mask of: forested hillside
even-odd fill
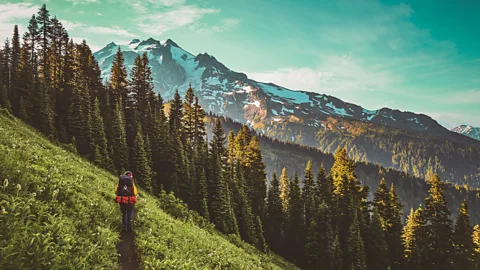
[[[119,269],[118,256],[115,245],[119,242],[120,212],[114,200],[117,177],[70,152],[70,147],[66,146],[62,148],[53,144],[4,110],[0,109],[0,160],[2,171],[2,180],[0,184],[0,243],[0,269]],[[139,202],[136,206],[136,219],[134,224],[136,248],[140,267],[144,269],[181,269],[227,267],[239,269],[296,269],[294,266],[273,253],[267,255],[242,241],[234,235],[226,236],[215,230],[213,225],[192,211],[171,194],[161,193],[157,198],[140,189]]]
[[[301,174],[303,171],[308,161],[312,161],[312,168],[314,175],[323,167],[328,174],[334,163],[334,156],[315,148],[281,141],[264,136],[259,136],[260,144],[267,170],[268,180],[270,180],[274,172],[280,173],[285,167],[290,177],[295,173]],[[405,221],[407,216],[412,208],[415,209],[424,203],[424,198],[427,196],[429,187],[424,178],[420,178],[394,169],[387,169],[379,165],[366,162],[357,162],[355,164],[355,172],[360,182],[369,187],[369,199],[371,199],[375,191],[378,187],[383,177],[389,185],[394,184],[403,207],[403,221]],[[471,219],[474,224],[480,223],[480,200],[478,197],[479,190],[468,186],[449,183],[445,187],[448,206],[453,215],[456,216],[456,211],[464,199],[468,201],[471,213]],[[213,115],[209,115],[207,119],[207,133],[210,134],[216,119],[221,119],[225,130],[236,133],[247,127],[228,118],[220,117]],[[348,157],[353,157],[354,153],[347,147]],[[253,130],[250,134],[255,134]]]
[[[137,216],[140,229],[136,233],[140,264],[145,268],[260,268],[294,268],[275,256],[261,255],[274,251],[303,269],[453,269],[470,269],[479,264],[480,229],[471,227],[468,207],[477,208],[476,193],[470,192],[458,209],[450,212],[446,194],[460,195],[447,189],[440,176],[432,173],[427,176],[428,192],[413,196],[419,204],[423,194],[424,203],[409,215],[407,223],[402,222],[403,209],[396,186],[378,178],[384,178],[399,185],[419,182],[395,172],[384,171],[379,167],[366,167],[364,181],[361,168],[349,155],[350,148],[339,148],[333,157],[322,154],[327,162],[317,156],[312,158],[319,170],[315,173],[311,160],[306,162],[301,172],[289,172],[281,162],[288,162],[289,145],[277,155],[273,147],[262,150],[262,138],[255,135],[245,126],[235,132],[228,132],[221,119],[215,119],[210,138],[206,136],[205,111],[199,104],[194,88],[187,87],[183,99],[176,90],[166,115],[162,97],[154,92],[147,54],[137,56],[128,78],[122,52],[118,50],[113,61],[110,80],[103,86],[99,68],[86,42],[74,45],[58,20],[51,18],[45,4],[32,19],[20,47],[18,28],[15,27],[12,42],[7,42],[2,52],[1,106],[51,140],[106,170],[117,174],[128,169],[135,172],[136,182],[147,194]],[[22,179],[27,186],[30,178],[17,177],[20,164],[9,160],[30,160],[34,175],[48,176],[61,173],[61,167],[49,168],[48,161],[79,159],[63,150],[61,157],[48,156],[58,150],[45,140],[29,141],[24,137],[33,134],[14,120],[4,118],[3,130],[16,123],[18,128],[3,134],[3,148],[17,155],[27,155],[25,159],[5,158],[3,167],[10,168],[13,179]],[[76,195],[68,183],[80,177],[82,191],[86,182],[73,171],[64,179],[60,177],[52,192],[41,199],[46,208],[52,207],[58,197],[66,201],[61,209],[72,219],[77,213],[81,219],[73,221],[70,228],[82,220],[85,211],[74,211],[73,201],[86,202],[87,194]],[[30,197],[36,189],[43,190],[43,183],[24,188],[21,183],[15,190],[7,183],[8,193],[2,195],[2,226],[27,223],[22,219],[36,216],[9,215],[14,209],[7,203],[19,196]],[[25,252],[27,240],[14,238],[14,234],[2,234],[0,240],[13,257],[16,247]],[[92,194],[105,205],[104,213],[115,207],[105,191],[107,180],[101,180]],[[26,265],[31,265],[30,256],[49,262],[51,253],[44,254],[37,250],[26,253]],[[171,214],[197,224],[171,222],[157,207],[158,203]],[[266,162],[270,158],[279,175],[273,173],[268,182]],[[92,240],[83,245],[93,253],[98,245]],[[100,219],[95,229],[107,228],[111,222]],[[110,257],[102,257],[101,266],[110,267],[113,261]],[[32,234],[46,232],[42,226],[31,226]],[[244,249],[240,251],[224,241],[225,237]],[[62,248],[62,239],[53,237],[51,242]],[[94,254],[100,257],[112,251],[107,249]],[[378,188],[367,187],[368,182],[377,183]],[[23,137],[26,142],[14,143],[17,137]],[[198,226],[206,228],[210,232],[196,231]],[[11,267],[22,266],[22,262],[15,262]],[[217,235],[212,226],[226,236]],[[419,192],[413,187],[404,192]],[[34,161],[38,159],[43,160],[40,167]],[[88,252],[79,263],[85,263]],[[458,213],[456,219],[452,218],[452,212]],[[376,168],[379,175],[370,174]],[[177,199],[184,202],[190,213]],[[60,194],[60,188],[68,191]],[[187,261],[192,256],[196,261]],[[300,155],[292,151],[291,156]]]

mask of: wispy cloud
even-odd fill
[[[479,104],[480,106],[480,90],[478,89],[471,89],[473,90],[458,92],[454,92],[444,96],[437,96],[433,98],[437,100],[438,100],[439,103],[448,104]],[[476,117],[480,118],[480,115]]]
[[[38,6],[32,3],[25,3],[14,3],[0,4],[0,40],[4,40],[11,37],[13,33],[14,24],[18,24],[20,32],[24,31],[25,20],[29,18],[38,11]]]
[[[270,71],[253,73],[248,73],[250,77],[257,80],[267,82],[272,82],[292,89],[312,91],[334,95],[348,94],[352,91],[374,91],[391,90],[392,85],[397,84],[403,80],[399,75],[390,73],[391,72],[380,70],[376,70],[363,64],[349,55],[342,56],[333,56],[329,57],[315,69],[309,68],[282,68]]]
[[[101,26],[85,25],[87,24],[73,22],[65,20],[61,20],[62,25],[69,31],[76,30],[86,33],[90,34],[107,35],[117,37],[128,37],[126,38],[136,37],[136,35],[118,26],[107,27]]]
[[[143,33],[148,34],[154,36],[158,36],[167,31],[181,27],[189,25],[201,19],[206,15],[211,14],[216,14],[220,12],[218,9],[204,8],[203,8],[190,5],[186,6],[180,6],[168,11],[163,11],[150,13],[140,17],[137,21],[137,26]]]
[[[73,3],[73,5],[83,4],[96,3],[100,3],[100,1],[98,0],[66,0],[69,2]]]
[[[216,25],[210,25],[198,22],[191,24],[189,28],[194,31],[201,33],[216,33],[228,31],[233,29],[239,25],[240,24],[240,20],[239,19],[231,18],[227,18],[220,20],[220,22]]]

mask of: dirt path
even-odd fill
[[[136,255],[135,251],[134,236],[133,230],[129,232],[122,232],[120,237],[121,241],[117,246],[117,251],[119,255],[119,262],[122,270],[138,270],[138,264]],[[133,213],[133,219],[135,219],[135,210]]]

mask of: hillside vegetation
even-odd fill
[[[54,145],[34,131],[2,110],[0,114],[0,167],[3,179],[0,184],[0,269],[24,269],[35,268],[58,269],[118,269],[116,246],[119,238],[120,216],[118,205],[113,202],[116,177],[107,172],[96,167],[66,150]],[[281,269],[296,269],[293,265],[287,263],[274,255],[266,255],[234,237],[228,239],[215,231],[212,225],[188,210],[176,199],[171,195],[162,194],[159,200],[140,190],[140,199],[137,205],[137,218],[135,222],[135,232],[138,256],[142,267],[149,269]],[[174,215],[177,219],[160,209],[160,201],[165,210]]]

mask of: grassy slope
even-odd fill
[[[0,111],[0,167],[2,173],[0,187],[0,269],[50,268],[55,269],[113,269],[117,267],[117,258],[116,247],[120,217],[118,207],[113,201],[116,177],[94,166],[73,154],[55,146],[22,123],[8,116],[4,111]],[[159,208],[159,200],[141,191],[140,201],[137,205],[137,217],[135,228],[138,253],[142,266],[147,269],[227,269],[255,269],[259,268],[272,269],[293,269],[296,268],[275,255],[264,255],[234,237],[225,237],[210,229],[206,230],[200,228],[191,221],[183,221],[175,219]],[[173,204],[172,206],[181,209],[179,205]]]

